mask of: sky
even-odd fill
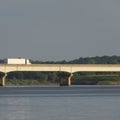
[[[34,60],[47,61],[56,61],[67,60],[67,61],[75,59],[82,57],[87,57],[102,56],[106,55],[110,56],[115,55],[120,55],[120,1],[118,0],[0,0],[0,59],[21,57],[30,59]]]

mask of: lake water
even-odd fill
[[[52,86],[50,87],[41,86],[37,87],[0,87],[0,120],[119,120],[120,118],[120,86],[78,86],[64,87]]]

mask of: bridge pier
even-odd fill
[[[63,79],[61,78],[60,82],[60,86],[71,86],[71,79],[73,75],[71,72],[68,76],[68,74],[64,75],[64,78],[63,76],[64,79]],[[67,76],[67,79],[65,79],[66,78]]]
[[[67,86],[71,86],[71,79],[73,75],[72,73],[71,73],[68,78],[67,82]]]
[[[5,86],[5,82],[7,75],[7,74],[6,72],[2,78],[2,86],[4,87]]]

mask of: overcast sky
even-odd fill
[[[120,55],[120,0],[0,0],[0,59],[12,57],[23,57],[35,60],[49,61],[70,60],[76,59],[82,57],[90,57],[108,55]]]

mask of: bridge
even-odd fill
[[[70,74],[67,81],[69,87],[71,84],[71,78],[73,75],[73,73],[78,72],[120,72],[120,65],[118,64],[28,64],[30,65],[24,64],[0,64],[0,72],[3,72],[4,74],[4,76],[2,76],[2,86],[5,86],[5,80],[7,76],[7,73],[17,71],[44,71],[49,72],[47,71],[54,72],[66,72],[70,73]]]

